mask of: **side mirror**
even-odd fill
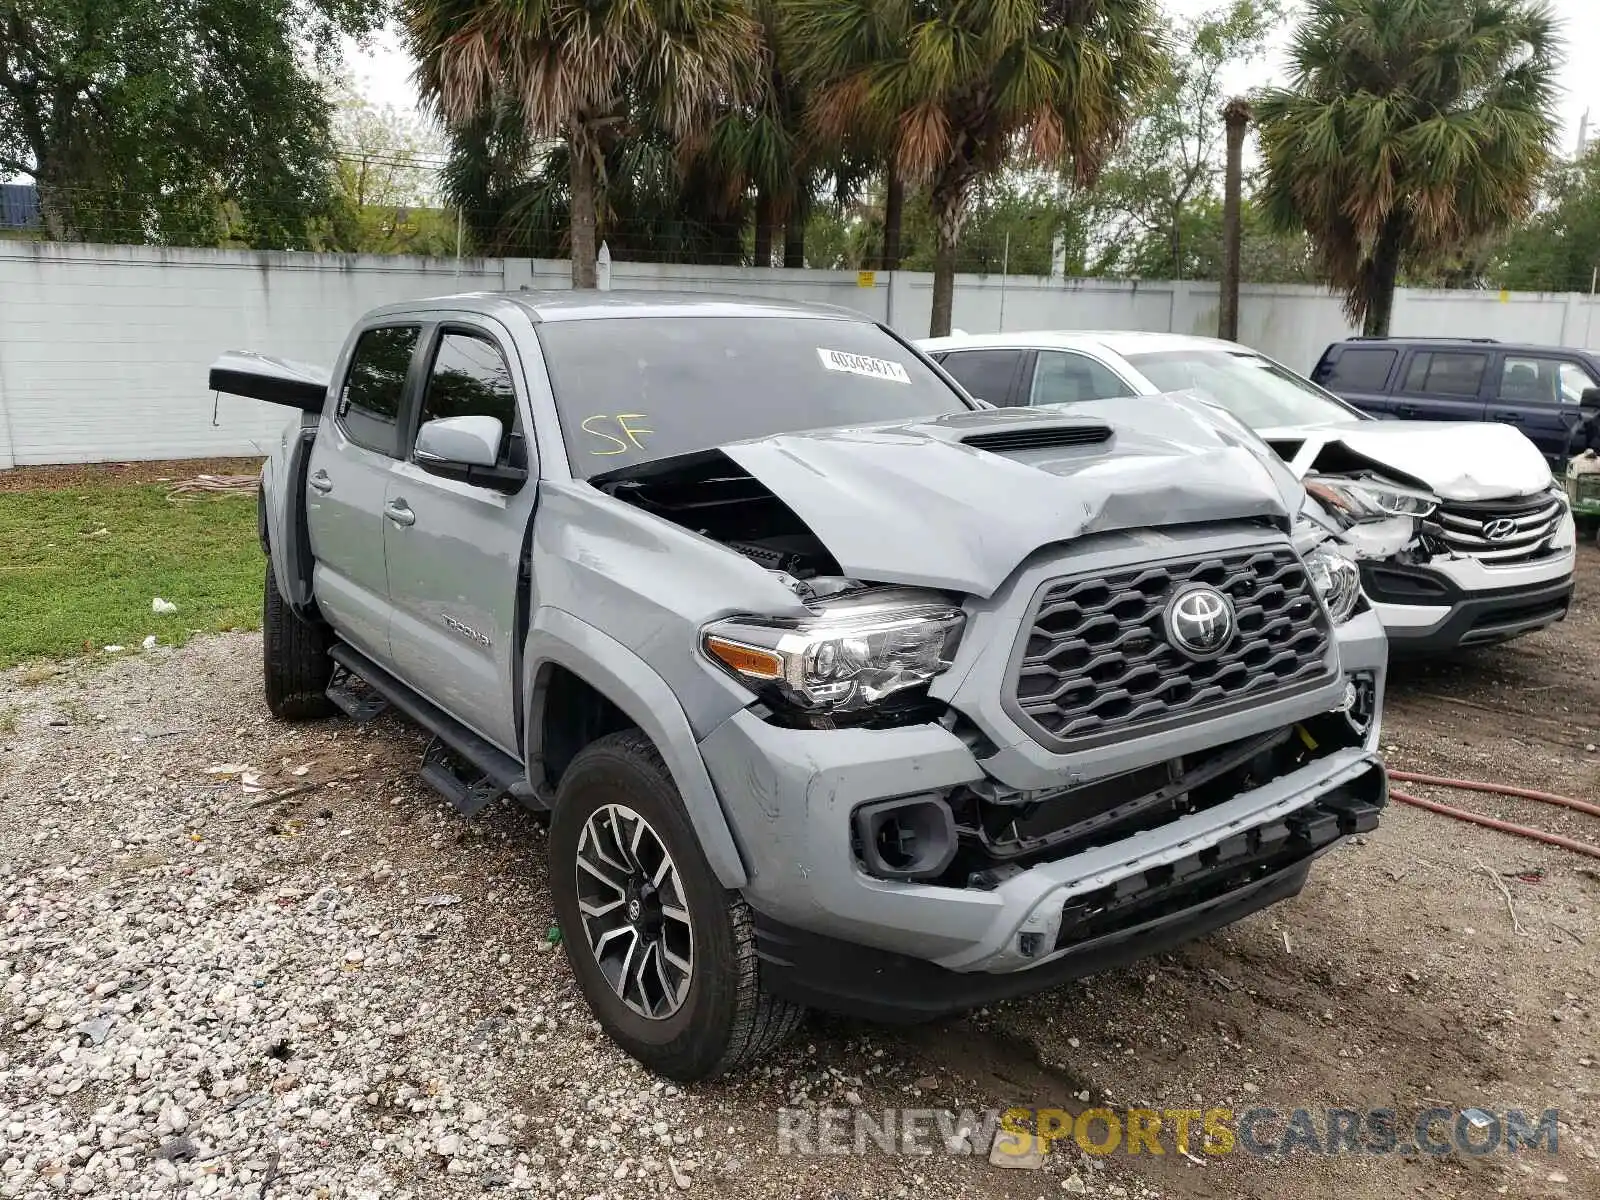
[[[418,432],[412,457],[418,466],[432,474],[506,492],[518,491],[528,475],[527,469],[499,464],[501,442],[505,436],[502,422],[486,414],[435,419],[424,423]]]
[[[1600,413],[1600,387],[1587,387],[1580,393],[1580,409],[1587,414],[1593,414]]]

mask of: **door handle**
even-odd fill
[[[324,494],[331,492],[333,486],[332,481],[326,470],[319,469],[309,477],[309,484],[314,490]]]
[[[1417,410],[1415,406],[1408,404],[1397,404],[1395,410],[1397,416],[1404,417],[1411,417],[1416,415]]]
[[[387,518],[399,526],[410,526],[414,524],[416,519],[414,511],[409,508],[403,499],[396,499],[388,504],[384,511]]]
[[[1489,417],[1491,421],[1502,421],[1510,423],[1520,423],[1524,418],[1520,412],[1513,410],[1495,410],[1490,412]]]

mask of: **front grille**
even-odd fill
[[[1328,678],[1329,627],[1303,565],[1288,545],[1239,550],[1117,569],[1110,573],[1053,580],[1042,588],[1025,631],[1011,686],[1010,708],[1024,728],[1045,747],[1058,750],[1146,732],[1268,696],[1312,686]],[[1207,584],[1227,594],[1234,603],[1239,631],[1218,656],[1197,662],[1169,643],[1164,618],[1166,606],[1178,589],[1190,584]]]
[[[1442,504],[1431,519],[1438,538],[1452,551],[1490,563],[1502,564],[1526,561],[1549,553],[1549,542],[1565,510],[1560,498],[1547,492],[1531,497],[1483,502],[1451,502]]]

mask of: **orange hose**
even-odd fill
[[[1579,800],[1551,793],[1495,784],[1394,770],[1388,772],[1391,779],[1414,783],[1523,798],[1568,808],[1600,817],[1600,806]]]
[[[1521,836],[1600,859],[1600,847],[1534,828],[1518,825],[1481,814],[1419,798],[1402,792],[1391,790],[1390,795],[1394,800],[1480,826]],[[1480,785],[1467,790],[1491,791],[1497,792],[1501,789]],[[1393,778],[1417,778],[1394,771]],[[1440,786],[1461,786],[1454,782]]]

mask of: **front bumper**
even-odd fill
[[[1573,553],[1569,551],[1530,565],[1508,568],[1489,568],[1470,560],[1437,560],[1425,566],[1373,560],[1361,564],[1364,590],[1385,628],[1394,655],[1420,656],[1447,652],[1458,648],[1492,644],[1538,630],[1566,618],[1573,592]]]
[[[1020,870],[986,888],[881,879],[865,872],[852,845],[852,813],[865,803],[909,795],[945,793],[993,779],[962,738],[934,723],[895,729],[798,730],[778,727],[742,710],[701,742],[703,758],[732,824],[750,875],[744,895],[755,911],[766,985],[819,1007],[873,1015],[931,1015],[1030,991],[1169,947],[1298,891],[1312,860],[1347,834],[1370,828],[1387,797],[1386,776],[1374,753],[1382,700],[1384,637],[1375,615],[1364,612],[1338,631],[1345,671],[1364,676],[1371,690],[1373,720],[1365,741],[1329,753],[1199,811]],[[1059,756],[1058,783],[1081,781],[1071,756]],[[1231,740],[1212,731],[1213,746]],[[856,965],[830,972],[827,963]]]
[[[1046,964],[1026,971],[1005,973],[959,972],[908,955],[873,949],[777,922],[758,913],[754,925],[764,988],[802,1005],[883,1023],[913,1023],[1031,994],[1170,950],[1298,893],[1305,883],[1311,861],[1309,857],[1216,896],[1078,943]]]

